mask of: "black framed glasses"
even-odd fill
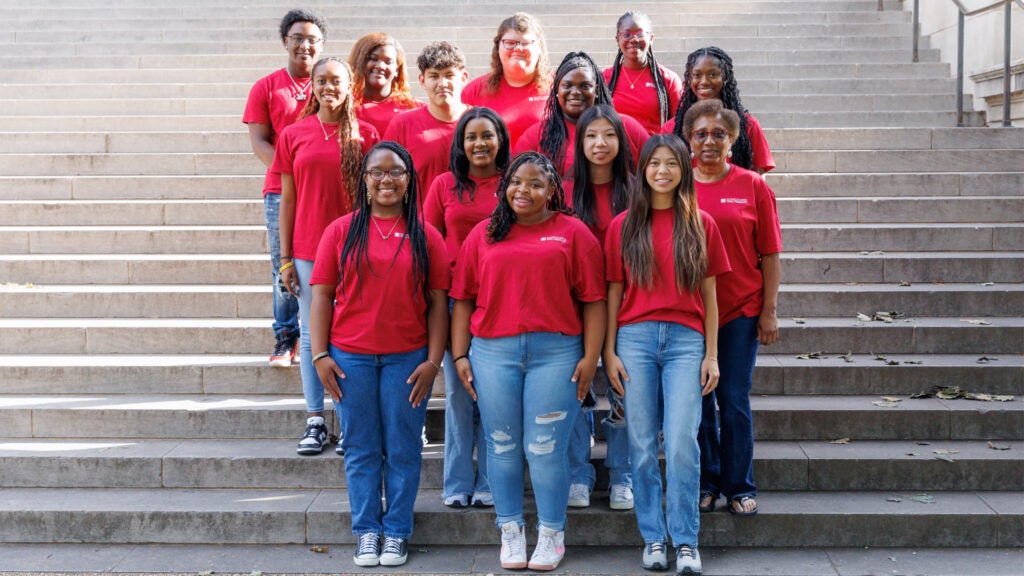
[[[384,180],[385,176],[390,176],[392,181],[403,179],[409,172],[403,168],[394,168],[387,170],[375,169],[367,170],[367,174],[373,181],[380,181]]]

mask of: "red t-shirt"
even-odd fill
[[[633,162],[635,167],[639,159],[639,153],[649,136],[647,132],[639,122],[627,115],[620,114],[624,127],[627,139],[630,145]],[[526,151],[538,151],[542,134],[544,122],[540,121],[525,131],[511,151],[516,154]],[[571,175],[575,151],[576,124],[565,120],[568,133],[565,145],[565,161],[559,173],[565,177]]]
[[[471,199],[468,191],[463,191],[463,198],[460,202],[454,190],[455,179],[451,172],[446,172],[436,178],[431,186],[424,203],[424,220],[443,233],[451,265],[454,268],[462,243],[474,227],[480,222],[489,218],[498,203],[496,194],[501,178],[500,173],[486,179],[469,178],[477,185]]]
[[[678,290],[675,279],[675,265],[673,244],[674,216],[673,209],[652,210],[651,232],[654,255],[654,269],[653,284],[649,289],[633,283],[630,279],[621,252],[621,231],[627,213],[619,214],[610,224],[606,244],[606,265],[607,281],[624,283],[623,297],[616,324],[621,326],[648,321],[666,321],[684,325],[703,334],[705,309],[699,289],[692,292]],[[730,263],[718,229],[713,219],[701,209],[707,246],[708,268],[705,277],[719,276],[730,271]]]
[[[462,102],[474,106],[484,106],[495,110],[505,122],[510,135],[510,146],[514,146],[522,133],[542,119],[549,93],[539,91],[533,82],[520,87],[513,87],[502,78],[497,92],[493,94],[487,91],[487,83],[488,73],[473,80],[465,87],[461,95]]]
[[[411,155],[418,175],[418,182],[419,197],[422,204],[425,193],[436,177],[449,170],[450,149],[458,121],[444,122],[433,117],[426,105],[419,108],[401,113],[393,118],[384,135],[384,140],[392,140],[404,146]]]
[[[342,182],[339,146],[336,134],[324,139],[324,129],[329,134],[338,129],[338,124],[321,124],[316,115],[312,115],[284,129],[278,141],[272,171],[290,175],[294,178],[296,196],[295,217],[292,239],[293,257],[306,260],[314,260],[322,233],[329,223],[353,210],[350,194]],[[378,133],[371,125],[360,121],[359,126],[363,155],[379,141]]]
[[[310,283],[336,286],[330,337],[331,344],[347,352],[358,354],[391,354],[409,352],[427,346],[427,303],[422,292],[416,285],[411,245],[406,235],[406,220],[378,219],[381,229],[388,230],[396,226],[388,239],[384,239],[371,221],[369,228],[367,251],[369,268],[365,259],[360,258],[358,275],[350,259],[346,264],[343,281],[339,283],[339,264],[346,237],[351,226],[352,218],[350,214],[334,220],[325,231],[317,253]],[[448,290],[450,278],[443,238],[431,227],[425,226],[429,266],[427,285],[431,290]]]
[[[708,184],[695,182],[699,205],[710,214],[719,227],[733,272],[718,279],[717,290],[721,325],[740,316],[753,317],[760,315],[763,302],[763,280],[760,268],[760,256],[782,252],[781,233],[774,192],[756,172],[733,166],[727,176],[718,182]]]
[[[593,192],[594,196],[596,221],[594,225],[587,225],[602,246],[605,244],[605,236],[609,225],[613,218],[611,202],[611,198],[614,191],[614,180],[607,183],[592,185]],[[567,203],[572,207],[573,185],[575,183],[571,180],[566,180],[564,190]]]
[[[748,113],[746,117],[746,132],[751,145],[752,153],[752,165],[753,170],[762,169],[766,172],[770,171],[776,167],[771,151],[760,125],[756,118]],[[670,134],[674,132],[675,119],[671,119],[661,127],[661,133],[666,134]],[[694,160],[692,165],[696,166],[696,160]]]
[[[424,103],[416,101],[410,106],[404,105],[396,100],[395,96],[391,96],[386,99],[378,102],[374,101],[364,101],[357,109],[357,117],[362,120],[374,126],[377,130],[379,134],[384,134],[392,119],[399,114],[408,110],[424,107]]]
[[[308,79],[297,82],[300,86],[306,83],[305,100],[297,100],[295,96],[301,93],[296,87],[286,69],[283,68],[258,80],[250,90],[243,115],[242,121],[246,124],[265,124],[270,126],[272,131],[272,140],[275,144],[282,131],[297,120],[306,103],[312,97],[311,83],[307,84]],[[263,194],[280,194],[281,190],[280,174],[268,168],[265,177]]]
[[[650,135],[658,133],[662,125],[654,79],[649,66],[638,72],[625,69],[620,70],[616,88],[613,94],[613,105],[617,112],[631,116],[641,124]],[[665,83],[668,100],[668,118],[673,118],[678,107],[683,91],[683,84],[678,75],[663,66],[658,65]],[[610,67],[602,71],[605,81],[610,82],[614,68]],[[629,81],[633,80],[633,88]]]
[[[582,222],[572,216],[556,213],[544,222],[529,226],[514,224],[505,239],[493,244],[488,242],[486,231],[488,222],[479,223],[465,240],[455,268],[451,296],[456,299],[475,300],[476,307],[471,318],[471,331],[474,336],[493,338],[535,332],[558,332],[568,335],[582,334],[581,303],[603,301],[606,296],[602,251],[593,235]]]

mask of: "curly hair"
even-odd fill
[[[340,278],[343,278],[346,270],[355,269],[357,280],[361,287],[362,275],[360,261],[364,261],[370,272],[374,273],[368,255],[368,248],[372,205],[368,198],[366,166],[370,157],[379,150],[388,150],[398,155],[408,172],[407,179],[406,198],[403,202],[403,216],[406,222],[406,234],[402,236],[392,259],[392,266],[397,259],[404,243],[408,240],[412,250],[415,287],[422,293],[425,300],[429,303],[429,286],[427,280],[429,273],[429,260],[425,228],[418,211],[419,204],[417,184],[417,176],[411,155],[402,145],[392,141],[384,141],[375,145],[365,156],[359,176],[358,197],[360,201],[356,203],[350,227],[343,246],[339,264]]]
[[[465,70],[466,66],[466,61],[462,50],[452,43],[447,41],[440,41],[425,45],[417,59],[417,65],[420,73],[424,73],[427,69],[432,68],[436,70],[443,70],[449,68],[456,68],[460,70]]]
[[[599,119],[606,119],[612,125],[618,140],[618,151],[612,162],[613,184],[614,188],[611,197],[611,212],[613,216],[626,210],[630,181],[633,176],[633,166],[630,147],[621,118],[612,106],[605,104],[598,104],[585,111],[577,122],[573,173],[572,208],[577,215],[588,227],[597,224],[597,211],[596,200],[590,174],[590,167],[584,151],[586,131],[590,124]]]
[[[709,116],[721,119],[726,125],[731,139],[736,140],[740,133],[740,118],[737,113],[724,107],[722,101],[715,99],[701,100],[696,103],[689,109],[684,117],[682,129],[685,135],[684,140],[689,138],[692,133],[694,124],[701,117]]]
[[[664,124],[668,119],[670,114],[669,105],[669,98],[664,76],[659,66],[651,46],[648,46],[646,54],[646,64],[650,68],[658,101],[659,111],[659,125]],[[632,20],[646,30],[652,29],[650,18],[644,12],[628,11],[618,19],[616,26],[617,32],[621,32],[623,23],[628,20]],[[608,83],[610,92],[614,95],[622,66],[624,56],[620,48],[617,52],[612,68],[612,75]]]
[[[348,59],[348,63],[353,73],[353,85],[352,89],[357,107],[363,102],[365,86],[365,68],[373,52],[383,46],[392,46],[396,52],[396,73],[392,79],[390,94],[400,106],[406,108],[414,106],[416,101],[411,92],[408,82],[408,75],[405,51],[399,42],[394,38],[382,32],[371,32],[359,38],[352,47]]]
[[[605,104],[612,105],[612,98],[602,74],[593,60],[587,53],[580,51],[569,53],[564,57],[555,74],[553,86],[548,98],[542,122],[541,136],[539,144],[539,150],[554,162],[555,166],[563,166],[565,162],[566,150],[566,142],[568,138],[568,131],[565,125],[565,116],[558,99],[558,87],[565,76],[571,71],[582,68],[590,71],[595,83],[595,104]]]
[[[676,113],[673,133],[683,139],[688,147],[683,131],[683,120],[690,107],[698,100],[691,87],[692,71],[698,60],[704,57],[712,58],[722,73],[722,88],[719,98],[726,109],[735,111],[738,115],[740,123],[739,134],[731,147],[733,164],[748,169],[753,169],[753,152],[747,132],[747,111],[741,102],[740,93],[735,77],[732,60],[724,50],[714,46],[708,46],[692,52],[687,59],[684,80],[684,92]]]
[[[699,211],[690,159],[684,144],[679,138],[671,134],[659,134],[651,137],[641,150],[638,173],[630,199],[630,205],[621,230],[621,254],[632,283],[650,289],[653,285],[655,275],[666,271],[656,271],[652,235],[652,191],[646,176],[646,168],[657,149],[663,147],[667,148],[673,153],[682,172],[682,179],[672,200],[674,215],[673,235],[674,267],[674,276],[676,287],[679,292],[687,291],[692,293],[698,288],[708,269],[708,262],[705,229]]]
[[[498,113],[488,107],[473,107],[466,111],[458,122],[452,141],[450,153],[449,169],[454,177],[454,192],[461,203],[464,199],[464,194],[468,193],[471,200],[476,190],[476,183],[469,177],[470,167],[470,161],[466,153],[464,143],[467,124],[472,120],[483,119],[490,121],[495,129],[499,144],[495,162],[499,173],[503,173],[508,165],[510,157],[510,138],[506,125]]]
[[[341,116],[339,121],[338,136],[340,151],[342,181],[355,205],[355,191],[358,186],[358,175],[361,169],[362,157],[362,147],[355,103],[351,90],[347,90],[341,106]],[[317,71],[329,62],[334,62],[339,64],[343,67],[351,83],[352,71],[347,64],[339,58],[334,56],[322,58],[317,61],[311,70],[311,83],[315,84]],[[300,120],[318,113],[320,106],[319,100],[315,97],[308,100],[300,116]]]
[[[521,34],[533,33],[537,38],[537,43],[539,54],[534,75],[533,83],[536,90],[542,94],[551,89],[551,69],[544,34],[538,19],[528,13],[518,12],[501,22],[494,38],[491,59],[491,70],[486,81],[486,89],[489,94],[496,94],[499,89],[504,73],[500,58],[500,42],[505,33],[513,29]]]
[[[282,19],[279,26],[280,35],[283,42],[286,39],[291,28],[296,22],[308,22],[317,26],[326,39],[328,29],[326,19],[320,14],[311,10],[305,9],[292,9]]]
[[[527,151],[516,155],[503,175],[498,188],[498,203],[491,217],[486,229],[489,243],[496,243],[501,241],[506,237],[516,220],[516,216],[507,199],[507,191],[510,181],[515,175],[519,168],[526,164],[535,164],[547,178],[553,191],[547,206],[550,211],[573,215],[571,208],[566,204],[560,176],[549,158],[537,152]]]

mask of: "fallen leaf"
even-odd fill
[[[885,501],[890,502],[897,503],[902,502],[902,498],[898,497],[888,497]]]
[[[990,449],[997,450],[1010,450],[1011,446],[1008,444],[997,444],[991,441],[990,440],[987,444]]]
[[[999,359],[994,357],[980,356],[975,362],[980,364],[993,362],[998,360]]]
[[[935,503],[935,498],[927,494],[918,494],[912,498],[913,501],[924,504],[931,504]]]
[[[820,352],[814,352],[810,353],[802,354],[795,356],[796,359],[809,360],[826,359],[829,357]]]
[[[857,321],[856,321],[851,324],[854,326],[863,326],[863,322]]]
[[[842,438],[835,439],[827,441],[831,444],[849,444],[851,439],[848,437],[844,437]]]
[[[919,441],[915,444],[922,446],[926,446],[930,445],[930,442],[923,441]]]
[[[901,402],[903,398],[892,396],[882,396],[881,399],[887,401],[892,402]]]
[[[198,573],[198,576],[210,576],[214,574],[214,571],[210,570],[206,570],[208,571],[203,571]]]
[[[891,366],[895,366],[900,364],[900,362],[895,360],[888,360],[884,363],[887,365]]]
[[[931,451],[935,454],[939,455],[943,455],[958,454],[960,450],[952,450],[940,449]]]
[[[1013,401],[1015,397],[1012,395],[1000,395],[981,393],[966,393],[963,397],[970,400],[993,402],[1006,402]]]
[[[979,325],[992,325],[989,321],[978,319],[962,319],[959,321],[972,324]]]
[[[313,545],[309,550],[315,553],[323,554],[329,551],[329,547],[325,546],[317,545]]]
[[[910,394],[909,398],[914,399],[930,398],[934,396],[933,392],[925,391]]]
[[[953,387],[941,388],[935,393],[935,396],[940,399],[946,399],[948,400],[962,398],[968,393],[956,386]]]
[[[791,319],[793,320],[793,322],[797,324],[805,324],[807,319],[803,318],[795,317]]]
[[[850,286],[858,286],[861,284],[858,282],[848,282],[844,284]]]
[[[944,455],[936,455],[935,458],[936,459],[952,463],[955,462],[953,459],[948,456]]]
[[[876,406],[883,407],[894,407],[898,406],[898,402],[886,401],[875,401],[871,403]]]
[[[912,285],[910,282],[903,281],[899,281],[897,285],[901,287],[908,287]]]
[[[859,254],[864,255],[883,255],[886,253],[883,251],[863,251]]]
[[[904,360],[903,362],[904,364],[915,365],[920,365],[924,363],[922,361],[908,360]]]
[[[905,455],[910,456],[918,456],[919,454],[915,452],[906,452]]]
[[[871,317],[868,316],[862,313],[858,313],[857,315],[857,319],[863,322],[867,322],[871,321]]]
[[[994,282],[988,281],[990,282],[985,282],[978,285],[982,286],[994,286],[995,284]]]
[[[839,358],[843,359],[846,363],[853,363],[854,361],[852,358],[852,352],[848,352],[847,354],[839,356]]]

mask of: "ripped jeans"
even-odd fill
[[[488,478],[494,500],[498,526],[513,520],[523,526],[524,459],[529,462],[530,475],[537,506],[539,524],[553,530],[564,530],[570,480],[568,455],[569,439],[581,405],[576,398],[576,384],[570,380],[583,352],[582,336],[568,336],[556,333],[528,333],[503,338],[473,338],[469,354],[487,448]]]

